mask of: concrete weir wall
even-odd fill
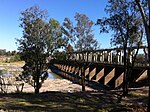
[[[123,84],[124,74],[124,69],[123,65],[108,64],[104,63],[95,63],[87,62],[81,63],[83,62],[70,61],[66,60],[68,61],[61,61],[53,62],[53,66],[57,67],[59,74],[60,75],[65,78],[67,78],[73,81],[80,81],[81,79],[81,67],[84,72],[86,82],[88,83],[88,81],[92,82],[109,87],[111,89],[121,88]],[[134,67],[131,76],[128,76],[129,81],[130,85],[135,86],[134,83],[136,83],[144,79],[148,76],[148,71],[146,68],[142,67]],[[84,69],[82,68],[84,67]]]

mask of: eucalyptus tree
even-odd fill
[[[144,36],[144,32],[142,24],[142,21],[139,14],[135,11],[133,1],[131,0],[109,0],[107,5],[105,9],[106,13],[109,14],[109,17],[105,17],[97,20],[97,24],[100,25],[100,33],[108,33],[109,31],[113,31],[113,34],[111,40],[111,44],[115,46],[123,47],[124,51],[124,71],[123,91],[123,95],[124,95],[128,94],[128,89],[127,74],[129,74],[128,65],[129,67],[129,62],[127,56],[127,54],[129,58],[130,52],[128,51],[127,53],[127,49],[128,47],[132,49],[132,46],[137,46],[138,49],[140,45],[141,45],[143,36]],[[137,49],[136,55],[133,57],[136,58],[136,56],[138,51]],[[133,60],[135,61],[135,59]]]
[[[76,13],[74,17],[75,19],[75,23],[73,24],[69,18],[65,18],[63,23],[62,30],[63,33],[66,39],[68,39],[68,43],[69,45],[67,46],[71,48],[70,52],[71,51],[81,51],[82,56],[80,57],[83,59],[79,60],[84,63],[85,61],[84,57],[84,53],[82,53],[82,51],[89,50],[95,50],[97,48],[98,44],[97,40],[95,38],[94,40],[93,28],[92,30],[94,23],[94,22],[88,18],[85,14]],[[84,78],[85,80],[84,70],[84,66],[80,66],[81,70],[82,80],[82,90],[85,91],[85,83]]]
[[[74,17],[76,22],[74,25],[69,18],[65,18],[63,23],[62,30],[63,33],[68,41],[69,41],[68,44],[72,46],[75,51],[76,51],[93,50],[97,48],[98,44],[98,42],[94,39],[93,28],[92,30],[94,23],[94,22],[89,19],[85,14],[76,13]]]
[[[41,10],[38,6],[35,6],[31,7],[22,12],[21,13],[20,21],[21,21],[20,27],[23,29],[23,35],[20,39],[16,39],[19,44],[18,49],[20,53],[21,57],[21,59],[25,61],[25,65],[23,67],[23,71],[21,77],[25,80],[26,80],[30,77],[31,81],[27,81],[34,87],[35,91],[35,93],[39,93],[39,89],[41,88],[42,84],[47,78],[48,77],[46,61],[47,57],[52,54],[52,53],[55,49],[60,48],[63,43],[62,42],[63,39],[61,37],[60,26],[58,21],[53,19],[50,19],[49,22],[46,21],[48,16],[47,15],[47,11],[45,10]]]

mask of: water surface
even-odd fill
[[[63,78],[58,75],[54,73],[50,72],[48,73],[49,77],[47,78],[54,79],[61,79]]]
[[[63,78],[54,73],[50,72],[48,74],[48,78],[53,79],[61,79]],[[9,71],[4,70],[0,72],[0,75],[3,76],[14,76],[14,74],[7,72]]]

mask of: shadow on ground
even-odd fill
[[[0,94],[0,110],[9,111],[13,111],[22,112],[26,111],[41,112],[105,112],[109,111],[116,112],[120,112],[118,111],[113,109],[123,109],[134,110],[129,106],[119,103],[117,103],[117,97],[115,93],[105,92],[78,92],[72,93],[52,92],[45,92],[43,93],[38,94],[26,93],[20,93],[4,94]],[[141,99],[145,100],[143,99],[147,99],[147,97],[142,97]]]

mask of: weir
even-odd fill
[[[123,60],[124,59],[123,52],[123,48],[116,48],[112,49],[104,49],[92,51],[87,51],[77,52],[67,53],[66,60],[52,60],[49,65],[52,65],[58,69],[53,71],[63,77],[73,81],[81,82],[81,76],[84,75],[85,77],[86,84],[92,85],[90,84],[94,83],[96,87],[97,85],[97,89],[105,89],[105,88],[110,89],[117,89],[122,87],[124,79],[124,72],[125,72]],[[144,84],[145,86],[147,83],[147,79],[149,71],[147,65],[146,59],[147,55],[144,51],[148,48],[143,46],[138,49],[143,50],[144,56],[144,62],[136,62],[134,68],[133,66],[132,71],[130,75],[127,74],[127,80],[129,84],[129,87],[136,87]],[[132,63],[134,54],[136,52],[137,48],[135,47],[133,48],[128,48],[127,51],[128,55],[127,56],[127,60],[131,63]],[[83,69],[84,67],[84,73],[83,71],[81,75],[81,69]],[[102,87],[103,84],[103,88]]]

